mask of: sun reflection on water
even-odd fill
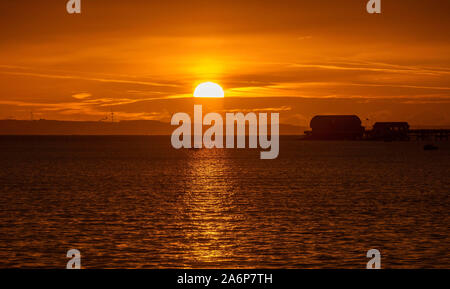
[[[236,243],[236,234],[235,225],[242,219],[241,215],[232,213],[233,209],[233,180],[226,178],[226,172],[229,168],[227,163],[229,160],[226,156],[227,150],[199,150],[192,153],[186,169],[185,177],[187,178],[186,186],[186,192],[183,202],[185,213],[191,225],[184,232],[188,241],[186,250],[190,252],[190,256],[186,256],[186,267],[209,267],[224,261],[229,257],[233,255],[233,249]]]

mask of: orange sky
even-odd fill
[[[272,110],[281,112],[281,121],[306,126],[313,114],[357,114],[364,119],[383,121],[407,120],[414,125],[450,125],[450,16],[450,1],[382,0],[383,15],[370,15],[365,10],[366,0],[329,1],[323,0],[268,1],[264,0],[154,1],[144,0],[122,1],[100,0],[82,0],[82,15],[68,15],[65,10],[65,0],[23,1],[0,1],[0,118],[29,119],[31,110],[36,118],[71,120],[99,120],[112,109],[119,119],[153,119],[168,121],[174,112],[192,110],[191,96],[196,84],[205,81],[214,81],[223,86],[226,93],[224,110]]]

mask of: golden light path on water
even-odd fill
[[[227,150],[216,150],[213,152],[209,150],[196,150],[191,156],[188,163],[185,177],[189,180],[184,202],[185,208],[190,219],[191,229],[185,231],[188,242],[186,250],[190,253],[187,267],[208,267],[226,261],[226,259],[234,255],[233,248],[233,243],[237,242],[236,237],[235,224],[244,218],[243,216],[230,213],[233,205],[233,180],[226,177],[230,159],[226,157]]]

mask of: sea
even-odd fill
[[[198,269],[253,268],[263,269],[286,268],[344,268],[365,269],[368,261],[367,252],[372,249],[380,250],[382,268],[450,268],[450,142],[437,142],[438,150],[424,151],[424,142],[305,141],[296,136],[281,136],[279,157],[274,160],[260,160],[260,149],[172,149],[170,136],[0,136],[0,268],[65,268],[68,261],[67,252],[72,249],[80,250],[82,268],[194,268]]]

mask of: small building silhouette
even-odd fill
[[[410,127],[407,122],[378,122],[374,124],[374,125],[370,135],[371,138],[377,140],[403,141],[409,140],[409,131]]]
[[[312,130],[309,138],[316,139],[339,140],[351,140],[362,139],[364,134],[365,130],[359,117],[355,115],[323,115],[319,116],[315,116],[311,121],[310,126]]]

